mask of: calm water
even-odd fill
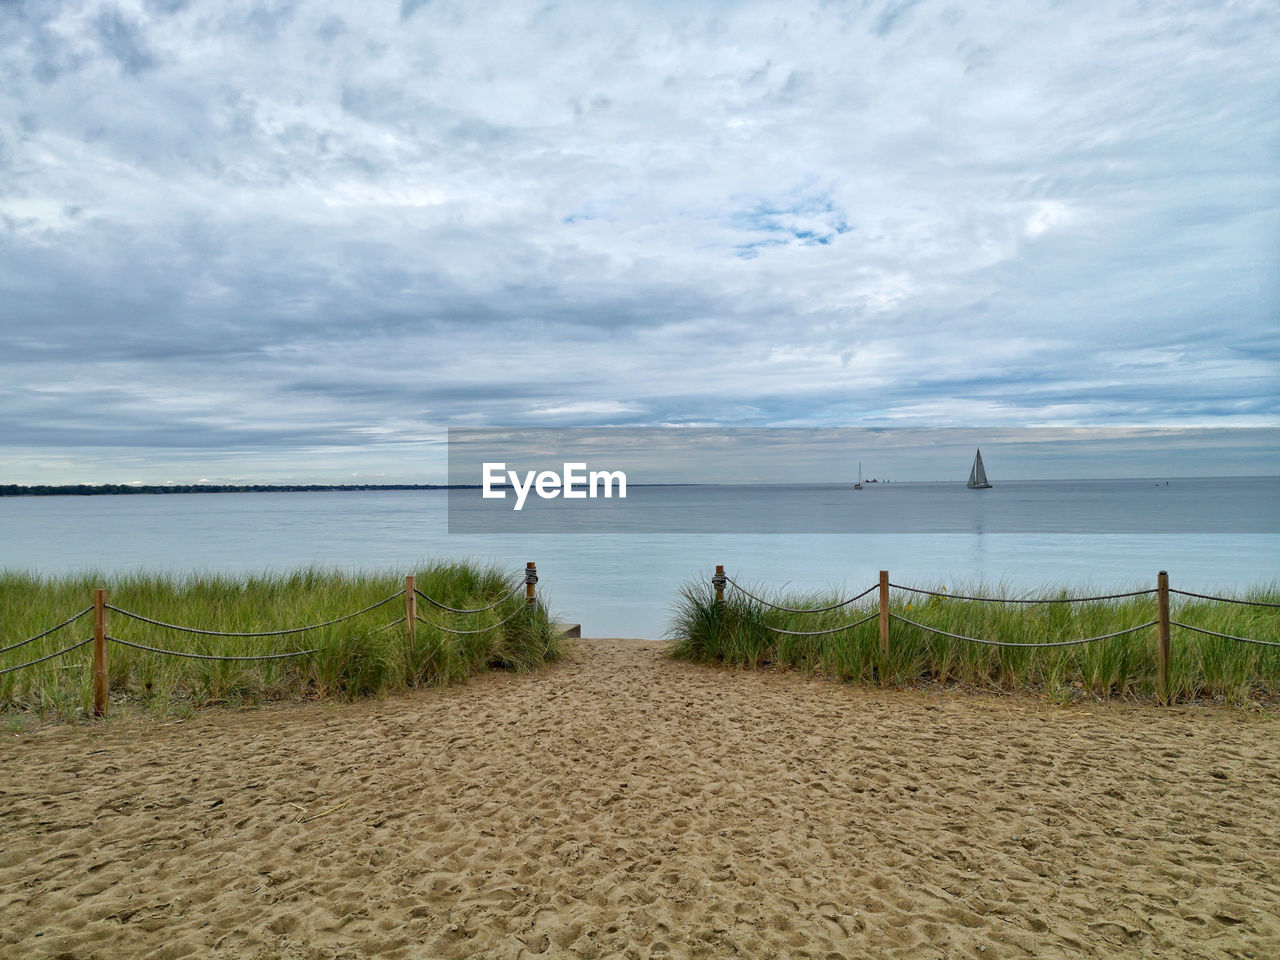
[[[1172,585],[1195,590],[1235,590],[1280,580],[1280,534],[920,533],[731,535],[715,534],[447,534],[447,495],[442,491],[389,491],[383,492],[0,498],[0,567],[56,574],[86,570],[255,572],[314,565],[407,572],[415,562],[433,558],[470,559],[496,563],[515,571],[528,560],[537,561],[544,595],[561,618],[582,623],[585,635],[660,637],[679,585],[724,563],[735,579],[803,588],[863,589],[885,568],[897,582],[934,586],[981,582],[1017,589],[1053,586],[1114,589],[1153,585],[1157,570],[1168,569]],[[1275,483],[1255,505],[1260,529],[1276,529]],[[1153,509],[1150,484],[1133,485],[1133,511]],[[1215,481],[1198,481],[1207,497],[1215,496]]]
[[[541,499],[531,494],[518,512],[513,490],[501,499],[484,499],[479,489],[456,489],[448,492],[450,533],[568,533],[791,534],[886,534],[1253,533],[1280,534],[1280,476],[1156,481],[1145,479],[1006,481],[989,490],[974,491],[957,482],[870,484],[860,493],[843,484],[632,486],[625,499]]]

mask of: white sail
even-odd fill
[[[973,464],[967,486],[971,488],[987,488],[991,486],[987,479],[980,451],[980,448],[976,453],[975,459]]]

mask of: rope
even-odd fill
[[[1280,642],[1268,641],[1242,637],[1216,632],[1175,621],[1170,621],[1171,625],[1194,631],[1203,634],[1226,639],[1242,642],[1274,647],[1280,647]]]
[[[91,637],[63,649],[40,658],[0,670],[0,676],[56,658],[86,645],[92,642],[94,638]]]
[[[931,632],[955,639],[986,645],[1004,647],[1044,648],[1077,645],[1111,638],[1130,633],[1156,625],[1155,620],[1129,628],[1102,635],[1065,641],[1026,643],[981,639],[944,631],[895,614],[890,613],[891,618]]]
[[[527,605],[521,605],[510,615],[490,626],[472,630],[458,630],[442,626],[419,616],[417,621],[447,633],[458,635],[469,635],[487,632],[503,625],[528,609]]]
[[[877,612],[858,620],[828,630],[812,631],[792,631],[770,626],[766,624],[760,624],[767,629],[777,633],[795,636],[817,636],[835,633],[855,627],[878,618],[879,614]]]
[[[0,655],[36,641],[57,631],[93,611],[93,606],[90,606],[66,619],[58,624],[33,637],[18,642],[0,649]]]
[[[506,595],[486,606],[472,609],[460,608],[453,608],[438,601],[415,588],[415,593],[420,597],[439,609],[456,614],[470,614],[486,612],[499,606],[512,598],[525,586],[523,582]]]
[[[890,582],[890,587],[911,592],[949,599],[1017,604],[1036,604],[1071,603],[1125,598],[1156,593],[1156,588],[1104,595],[1070,598],[1020,599],[1008,598],[998,598],[950,594],[902,585]]]
[[[1261,601],[1256,601],[1209,595],[1170,588],[1169,593],[1226,603],[1273,608],[1280,608],[1280,603]]]
[[[381,606],[404,595],[398,591],[390,596],[355,612],[320,623],[299,627],[271,631],[247,632],[215,631],[174,624],[154,619],[108,604],[107,609],[139,621],[162,627],[196,634],[227,637],[258,637],[277,636],[303,632],[328,626],[348,620]]]
[[[874,585],[861,593],[843,601],[828,606],[816,608],[795,608],[779,605],[763,599],[749,592],[726,575],[724,579],[736,589],[754,601],[770,608],[791,613],[818,613],[831,611],[848,605],[876,590],[878,585]]]
[[[194,659],[221,661],[257,661],[288,658],[317,653],[319,648],[276,654],[245,656],[226,656],[192,653],[152,647],[108,636],[108,641],[137,649],[155,653]]]

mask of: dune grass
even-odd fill
[[[223,656],[248,656],[315,648],[316,653],[289,659],[233,662],[169,657],[110,643],[109,678],[112,707],[128,704],[164,712],[217,704],[244,704],[271,700],[314,697],[350,699],[429,685],[453,683],[491,667],[527,670],[560,657],[563,642],[543,606],[525,610],[521,576],[485,566],[439,563],[416,570],[418,590],[456,608],[477,608],[514,591],[516,595],[489,612],[461,615],[446,613],[418,599],[419,616],[457,631],[487,628],[516,613],[506,624],[485,632],[457,635],[420,622],[410,636],[403,624],[387,626],[406,613],[402,595],[352,620],[302,633],[257,638],[202,636],[155,626],[109,612],[108,634],[152,647]],[[241,577],[217,575],[170,576],[149,574],[48,578],[15,572],[0,573],[0,647],[31,637],[90,604],[94,587],[107,587],[111,605],[170,623],[222,631],[258,632],[296,627],[334,619],[403,591],[403,575],[305,569],[285,574]],[[50,713],[65,717],[82,716],[91,703],[91,644],[57,659],[0,676],[0,710]],[[0,655],[0,669],[26,662],[93,635],[91,614],[48,637]]]
[[[845,681],[903,686],[923,682],[969,685],[1005,691],[1036,691],[1058,700],[1085,696],[1157,699],[1157,632],[1155,626],[1114,638],[1076,646],[1030,649],[985,646],[949,638],[891,619],[889,655],[882,661],[878,620],[826,636],[787,636],[767,628],[819,632],[878,612],[878,593],[836,611],[814,614],[789,613],[766,608],[728,587],[723,604],[717,604],[709,582],[684,586],[667,635],[668,653],[676,658],[750,668],[780,666],[817,672]],[[1108,601],[1031,605],[963,601],[892,591],[889,611],[920,623],[965,636],[1021,643],[1069,640],[1106,634],[1157,619],[1155,595]],[[1171,633],[1170,695],[1172,699],[1218,698],[1238,704],[1280,697],[1280,649],[1209,637],[1174,627]],[[1271,641],[1280,640],[1280,610],[1172,596],[1171,619],[1222,633]],[[745,584],[751,592],[775,604],[798,608],[826,606],[844,598],[821,594],[770,594]],[[1277,602],[1280,594],[1274,587],[1246,594],[1244,598]],[[969,585],[952,591],[977,596],[1001,596]],[[1065,593],[1022,594],[1020,598],[1069,596]]]

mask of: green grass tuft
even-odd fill
[[[458,636],[419,622],[411,635],[402,624],[386,626],[405,614],[402,596],[353,620],[303,633],[257,638],[201,636],[150,625],[110,612],[109,635],[159,648],[206,654],[245,656],[315,648],[317,653],[285,660],[230,662],[170,657],[110,644],[109,677],[112,706],[129,704],[164,713],[215,704],[244,704],[304,697],[359,698],[428,685],[456,683],[487,668],[529,670],[561,657],[564,642],[543,607],[525,611],[520,575],[473,564],[436,563],[415,572],[418,589],[452,607],[475,609],[516,590],[517,595],[485,613],[457,615],[438,610],[419,598],[418,613],[428,621],[461,631],[490,627],[515,612],[515,617],[494,631]],[[34,635],[92,603],[93,588],[105,587],[114,606],[167,622],[206,629],[252,632],[289,628],[335,619],[403,590],[403,575],[304,569],[284,574],[241,577],[203,574],[182,576],[144,574],[50,578],[21,573],[0,573],[0,648]],[[89,710],[91,691],[91,645],[49,662],[0,676],[0,710],[76,717]],[[91,615],[49,636],[0,656],[0,669],[30,661],[93,635]]]
[[[813,615],[770,610],[730,588],[719,605],[708,582],[684,585],[666,636],[671,657],[750,668],[772,665],[816,672],[850,682],[903,685],[927,682],[958,684],[1004,691],[1036,691],[1058,701],[1086,696],[1158,699],[1156,627],[1079,646],[1025,650],[985,646],[945,637],[892,620],[888,658],[881,662],[878,618],[858,627],[825,636],[799,637],[773,633],[767,627],[814,632],[854,621],[878,611],[878,594],[838,610]],[[1060,641],[1109,633],[1157,619],[1155,595],[1107,601],[1036,605],[965,601],[892,592],[890,612],[958,635],[1020,643]],[[1280,697],[1280,649],[1210,637],[1173,627],[1171,636],[1170,695],[1175,700],[1210,698],[1241,704]],[[1222,633],[1271,641],[1280,640],[1280,610],[1172,596],[1171,619]],[[798,608],[828,606],[841,598],[815,594],[767,594],[748,588],[771,603]],[[1246,599],[1276,602],[1280,595],[1274,586],[1250,593]],[[954,591],[977,596],[992,596],[978,586]],[[1061,592],[1024,596],[1065,597]]]

